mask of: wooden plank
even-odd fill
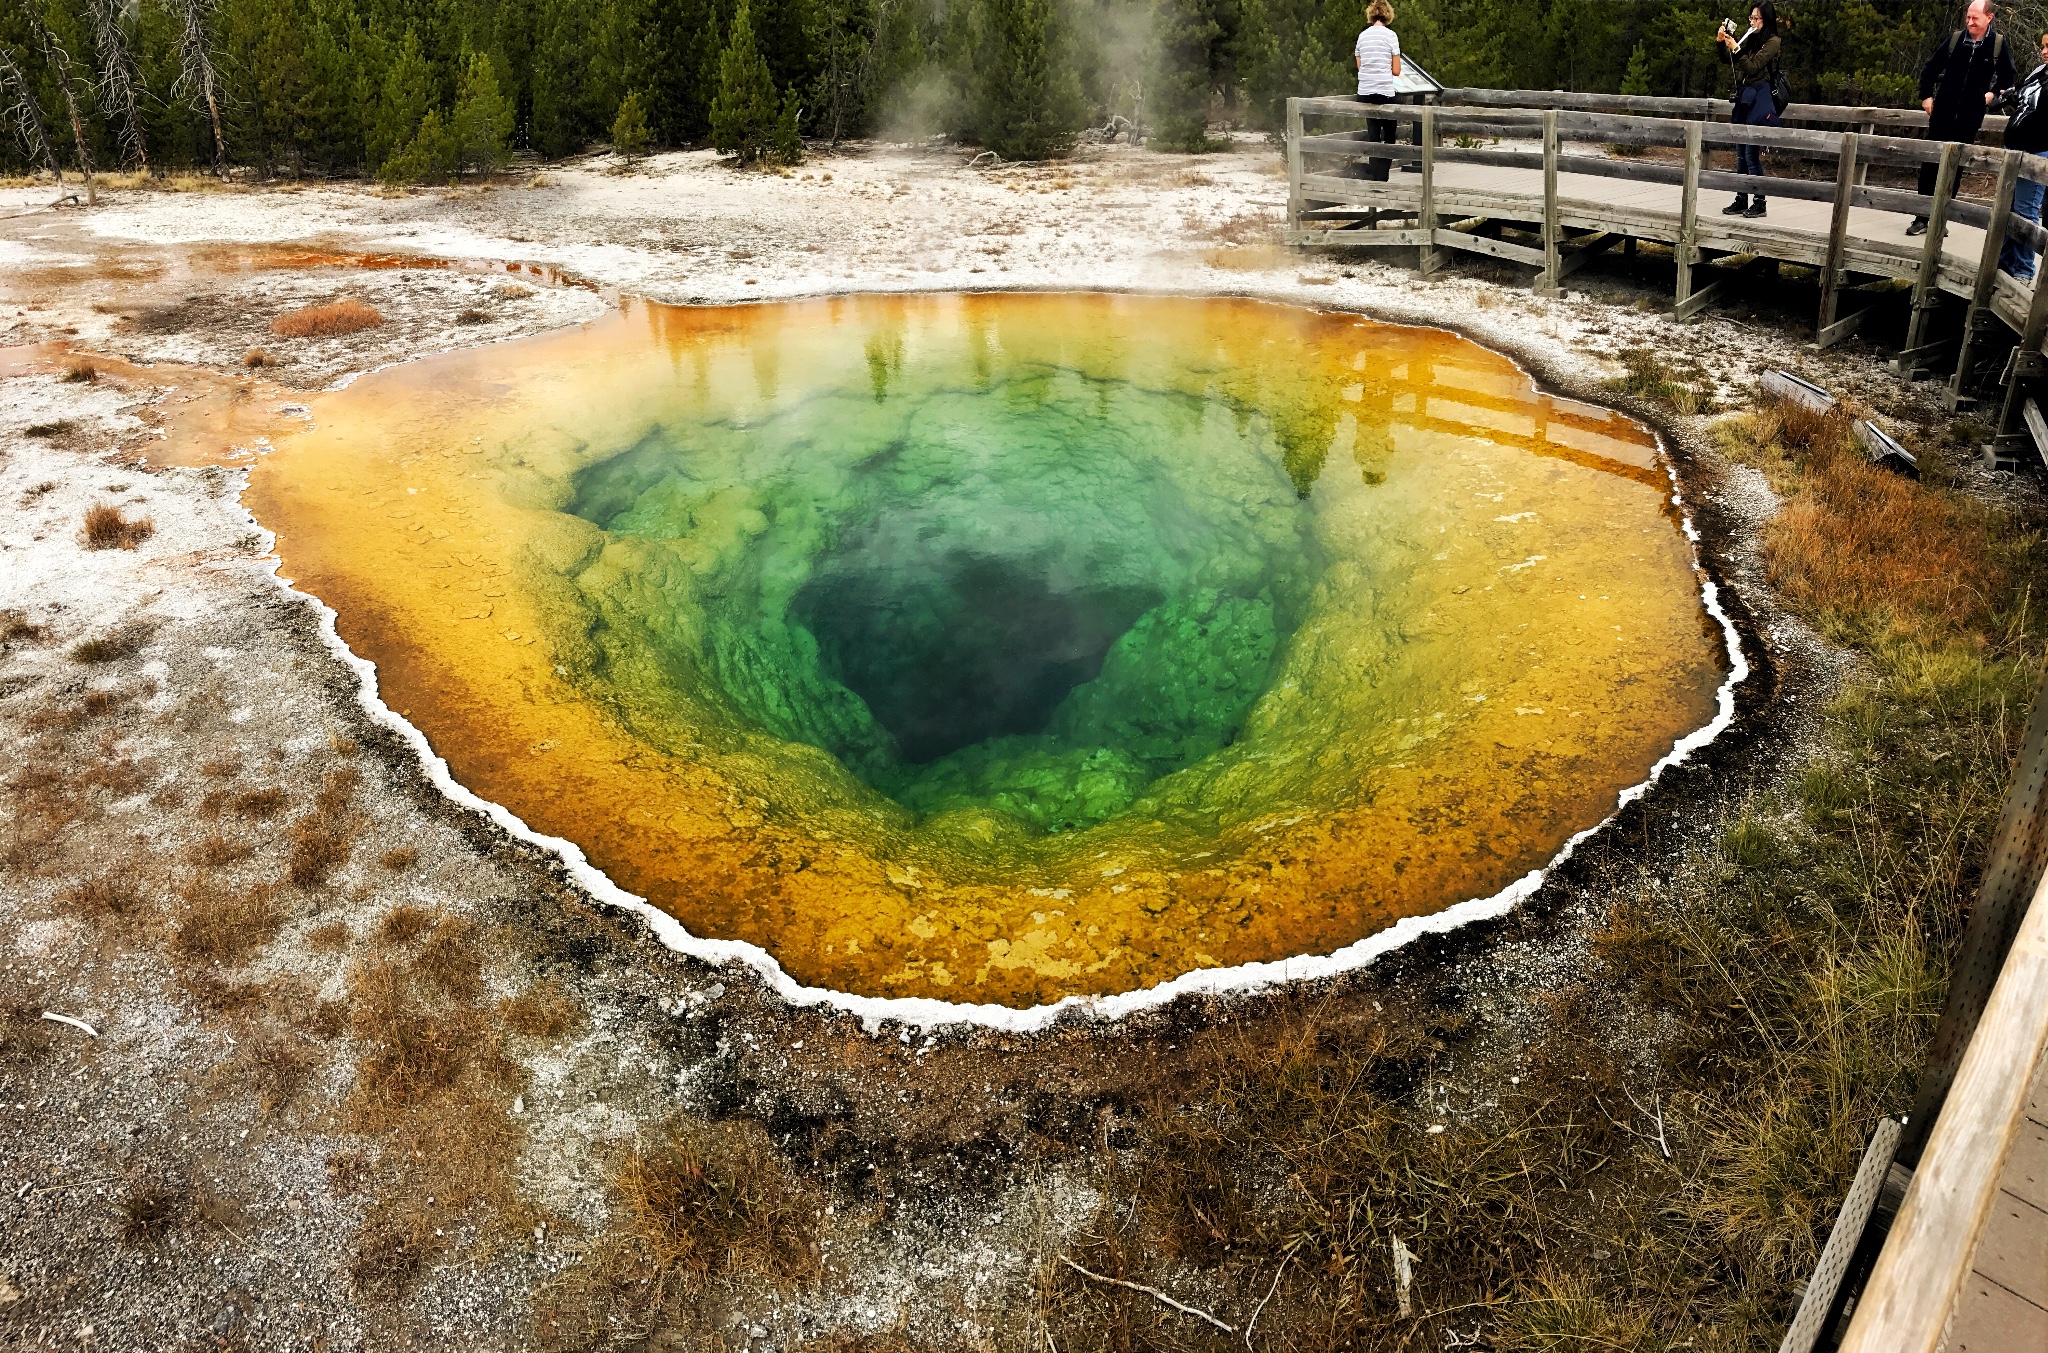
[[[1412,210],[1419,202],[1419,189],[1411,184],[1399,184],[1318,174],[1305,174],[1300,181],[1300,190],[1304,199],[1334,203],[1354,203],[1371,206],[1398,207]]]
[[[1434,233],[1437,227],[1434,187],[1435,183],[1436,132],[1434,107],[1424,105],[1420,126],[1421,156],[1421,196],[1418,225],[1424,234],[1419,246],[1417,271],[1419,275],[1427,276],[1442,267],[1443,255],[1435,248]]]
[[[2006,237],[2017,241],[2040,254],[2048,250],[2048,232],[2039,224],[2013,213],[2006,222]],[[2022,161],[2023,170],[2027,159],[2043,157],[2027,156]]]
[[[1835,323],[1842,275],[1842,256],[1854,183],[1857,152],[1857,133],[1844,133],[1838,164],[1837,189],[1830,223],[1827,258],[1822,274],[1822,294],[1816,326],[1816,340]]]
[[[1923,239],[1922,257],[1914,291],[1905,347],[1910,350],[1922,346],[1929,320],[1939,304],[1938,273],[1947,227],[1949,208],[1959,169],[1960,145],[1949,143],[1945,146],[1937,175],[1936,190],[1929,208],[1928,228]]]
[[[2026,351],[2040,351],[2044,334],[2048,332],[2048,285],[2044,285],[2043,273],[2048,270],[2040,266],[2043,261],[2037,255],[2035,279],[2030,285],[2031,289],[2025,322],[2020,331],[2020,345]]]
[[[1675,251],[1677,278],[1674,305],[1683,305],[1691,294],[1693,267],[1697,260],[1699,178],[1703,154],[1703,124],[1698,121],[1687,122],[1681,202],[1679,238]]]
[[[1812,348],[1825,349],[1853,334],[1875,307],[1875,303],[1869,303],[1817,331]]]
[[[1734,145],[1751,144],[1787,151],[1803,151],[1830,158],[1839,153],[1841,138],[1848,134],[1807,129],[1749,124],[1709,124],[1704,127],[1704,140],[1711,145]]]
[[[1543,195],[1544,209],[1542,233],[1544,259],[1543,270],[1532,287],[1538,295],[1557,296],[1560,292],[1560,231],[1558,215],[1558,141],[1555,110],[1547,110],[1544,115],[1543,132]]]
[[[1406,161],[1419,159],[1419,148],[1402,143],[1369,142],[1358,135],[1347,133],[1305,135],[1298,143],[1303,154],[1325,157],[1366,158],[1385,158]]]
[[[1427,243],[1433,234],[1414,228],[1381,230],[1367,229],[1294,230],[1285,232],[1284,242],[1290,245],[1350,248],[1392,247],[1414,247]]]
[[[1561,256],[1559,276],[1560,281],[1578,270],[1611,247],[1618,239],[1625,238],[1617,233],[1603,232],[1589,240],[1573,241],[1568,249]]]
[[[1823,1332],[1837,1291],[1877,1203],[1900,1139],[1901,1124],[1889,1116],[1879,1121],[1857,1170],[1795,1314],[1780,1345],[1778,1353],[1811,1353]]]
[[[1888,1237],[1850,1323],[1840,1353],[1937,1353],[1944,1343],[1977,1246],[1999,1192],[2000,1175],[2024,1120],[2030,1075],[2048,1048],[2048,877],[2037,886],[1966,1051]]]
[[[1544,250],[1514,244],[1485,236],[1454,230],[1440,228],[1434,234],[1434,242],[1437,246],[1479,253],[1541,268],[1547,263]]]
[[[2026,398],[2022,407],[2023,422],[2044,465],[2048,467],[2048,421],[2044,419],[2037,402],[2032,398]]]
[[[1302,99],[1290,97],[1287,101],[1286,159],[1289,191],[1287,221],[1289,229],[1298,229],[1300,215],[1304,205],[1303,188],[1304,162],[1300,147],[1304,132]]]
[[[1991,215],[1984,232],[1973,290],[1963,329],[1963,339],[1945,401],[1950,410],[1955,409],[1963,398],[1962,390],[1969,373],[1975,340],[1997,276],[1997,265],[2012,207],[2022,151],[2006,151],[2000,166]],[[1909,1133],[1909,1147],[1917,1153],[1917,1144],[1925,1138],[1916,1131]],[[1917,1108],[1908,1128],[1916,1128],[1924,1119]],[[1923,1081],[1922,1097],[1928,1086]]]
[[[1706,189],[1745,193],[1755,191],[1760,184],[1767,188],[1767,196],[1793,200],[1824,202],[1833,202],[1837,187],[1824,181],[1764,177],[1703,169],[1700,178],[1700,186]]]

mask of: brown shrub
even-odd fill
[[[241,764],[238,759],[220,758],[207,761],[201,767],[202,774],[209,778],[231,778],[240,772]]]
[[[242,965],[273,938],[285,920],[268,887],[260,885],[246,890],[228,890],[202,878],[183,890],[188,909],[175,939],[175,950],[189,960],[233,967]]]
[[[387,913],[380,924],[378,933],[381,941],[391,945],[405,945],[430,929],[436,923],[434,914],[423,908],[407,903],[397,906]]]
[[[25,435],[38,438],[51,438],[60,436],[71,431],[75,425],[72,421],[59,419],[49,422],[33,424],[24,429]],[[50,490],[54,485],[38,486],[44,493]]]
[[[401,872],[411,867],[418,859],[418,850],[411,846],[400,846],[387,851],[380,856],[379,861],[383,868],[392,872]]]
[[[583,1009],[560,983],[552,978],[535,983],[519,994],[501,1002],[498,1007],[500,1020],[512,1031],[529,1037],[555,1038],[580,1025],[585,1017]]]
[[[134,519],[125,518],[117,505],[101,502],[93,505],[86,513],[81,532],[82,542],[91,550],[102,550],[116,548],[131,550],[154,533],[153,519],[146,517]]]
[[[346,1198],[360,1192],[368,1176],[369,1162],[362,1153],[354,1151],[340,1151],[330,1155],[326,1164],[330,1189],[337,1198]]]
[[[146,625],[127,625],[103,635],[80,641],[69,650],[70,659],[83,664],[102,664],[119,660],[138,651],[148,639],[150,631]]]
[[[105,758],[95,762],[77,777],[77,782],[81,788],[104,788],[117,797],[124,797],[140,790],[146,782],[146,776],[141,766],[131,758]]]
[[[0,1065],[15,1064],[35,1064],[47,1059],[53,1047],[52,1032],[55,1025],[42,1019],[43,1006],[37,1001],[0,1001]]]
[[[72,358],[65,363],[63,370],[63,380],[69,383],[87,383],[96,381],[100,373],[94,363],[85,358]]]
[[[380,326],[385,322],[384,316],[374,307],[355,299],[344,299],[336,302],[309,306],[278,316],[269,326],[274,334],[286,338],[331,337],[341,336]]]
[[[255,369],[270,367],[278,364],[276,359],[261,348],[253,348],[248,350],[243,359],[244,368]]]
[[[455,322],[459,325],[475,325],[489,322],[491,317],[488,313],[478,308],[470,307],[459,312]]]

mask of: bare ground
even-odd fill
[[[1250,294],[1456,328],[1518,356],[1555,389],[1593,395],[1644,347],[1713,400],[1738,403],[1763,367],[1798,369],[1893,415],[1909,442],[1938,454],[1944,420],[1860,347],[1812,358],[1797,347],[1797,287],[1683,328],[1654,313],[1669,271],[1588,268],[1561,302],[1532,299],[1520,271],[1473,262],[1424,282],[1384,261],[1306,257],[1276,248],[1284,192],[1277,154],[1250,141],[1216,157],[1091,150],[1071,164],[968,171],[964,155],[860,147],[782,176],[734,173],[703,153],[658,156],[630,174],[603,158],[500,186],[392,196],[351,186],[178,194],[120,191],[92,215],[38,211],[32,189],[0,195],[0,778],[0,1341],[11,1347],[505,1348],[615,1341],[676,1348],[1037,1348],[1057,1262],[1097,1210],[1091,1163],[1121,1150],[1138,1104],[1179,1096],[1224,1039],[1258,1057],[1300,1016],[1459,1025],[1459,1057],[1403,1094],[1417,1125],[1485,1116],[1524,1072],[1533,1000],[1571,984],[1612,895],[1671,877],[1732,796],[1784,767],[1841,660],[1770,601],[1753,542],[1774,501],[1758,475],[1718,459],[1694,417],[1639,405],[1669,433],[1716,572],[1730,588],[1756,664],[1734,733],[1627,813],[1517,917],[1406,952],[1344,982],[1181,1004],[1117,1026],[1075,1022],[1034,1038],[883,1027],[778,1006],[744,975],[685,960],[579,895],[550,860],[441,798],[399,742],[368,719],[314,609],[271,578],[266,537],[236,502],[240,472],[138,464],[187,398],[283,400],[383,364],[588,319],[620,291],[678,302],[726,302],[854,290],[1044,287]],[[346,296],[375,305],[388,322],[345,337],[280,341],[268,329],[277,313]],[[86,549],[78,524],[96,502],[153,526],[132,548]],[[688,1228],[633,1225],[633,1198],[673,1196]],[[115,356],[93,380],[64,379],[76,352]],[[622,1160],[648,1178],[682,1192],[621,1189]]]

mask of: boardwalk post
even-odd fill
[[[1703,126],[1699,121],[1686,123],[1685,158],[1678,239],[1674,252],[1677,274],[1675,306],[1682,306],[1691,295],[1693,268],[1697,260],[1698,210],[1698,180],[1702,165]]]
[[[1289,195],[1288,202],[1287,229],[1292,232],[1302,229],[1301,218],[1304,203],[1302,194],[1303,158],[1300,143],[1305,130],[1300,98],[1290,97],[1287,101],[1287,164]]]
[[[1944,143],[1915,286],[1906,340],[1899,359],[1902,374],[1908,368],[1911,359],[1906,355],[1922,348],[1930,318],[1940,305],[1939,274],[1949,208],[1959,171],[1962,147],[1959,142]]]
[[[1425,104],[1420,110],[1420,206],[1417,224],[1422,240],[1418,252],[1417,272],[1425,277],[1441,266],[1441,256],[1435,247],[1434,236],[1437,220],[1434,199],[1434,170],[1437,139],[1435,124],[1435,107]]]
[[[1951,378],[1945,403],[1952,412],[1962,401],[1978,332],[1985,324],[1995,322],[1989,308],[1998,272],[1997,266],[2012,209],[2022,151],[2006,150],[2001,161],[1992,211],[1985,232],[1971,300],[1965,319],[1956,368]]]
[[[1560,226],[1557,191],[1558,157],[1557,111],[1553,108],[1543,111],[1543,174],[1544,198],[1543,243],[1544,260],[1543,271],[1536,281],[1534,289],[1540,295],[1556,296],[1561,294]]]
[[[1814,346],[1825,347],[1847,335],[1853,325],[1846,327],[1836,322],[1843,274],[1843,261],[1851,201],[1855,190],[1857,166],[1857,134],[1853,132],[1841,133],[1837,181],[1825,264],[1822,275],[1822,295],[1817,319]]]

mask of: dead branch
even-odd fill
[[[0,93],[13,90],[14,100],[8,111],[16,126],[17,132],[33,157],[38,157],[48,165],[56,180],[58,195],[56,206],[64,200],[65,195],[62,171],[40,109],[23,74],[5,45],[0,45]]]
[[[1625,1093],[1636,1110],[1654,1123],[1654,1134],[1645,1132],[1637,1134],[1649,1140],[1654,1140],[1665,1160],[1672,1160],[1672,1153],[1667,1142],[1660,1100],[1654,1090],[1652,1096],[1652,1108],[1645,1108],[1631,1093],[1624,1089]]]
[[[1205,1311],[1179,1302],[1158,1289],[1146,1285],[1097,1274],[1083,1267],[1066,1256],[1060,1255],[1060,1262],[1087,1278],[1097,1282],[1118,1286],[1143,1293],[1178,1311],[1198,1318],[1227,1333],[1238,1333],[1237,1329]]]
[[[122,141],[136,154],[142,173],[150,173],[146,131],[137,90],[140,81],[132,49],[122,21],[123,0],[87,0],[86,8],[93,30],[94,41],[100,60],[98,90],[102,106],[116,110],[122,118]]]
[[[76,66],[68,52],[31,3],[18,3],[16,7],[27,26],[34,44],[57,81],[65,103],[68,119],[74,134],[75,157],[84,180],[87,205],[96,205],[96,190],[93,166],[75,85]]]
[[[1243,1334],[1245,1345],[1248,1350],[1252,1348],[1252,1335],[1262,1311],[1275,1294],[1288,1263],[1292,1259],[1294,1250],[1290,1247],[1283,1255],[1267,1292],[1255,1307],[1248,1321]]]
[[[197,111],[208,115],[214,137],[216,174],[225,179],[228,173],[226,148],[220,108],[221,96],[216,68],[212,53],[209,26],[216,0],[171,0],[172,7],[180,22],[179,45],[181,68],[172,90]]]

